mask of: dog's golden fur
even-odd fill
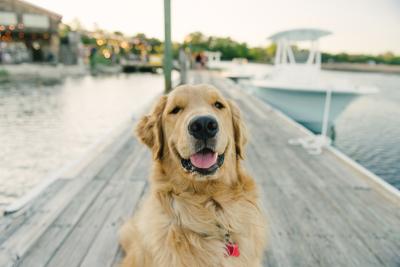
[[[256,185],[253,179],[245,173],[241,165],[246,137],[238,108],[229,100],[224,99],[216,89],[208,85],[200,85],[192,86],[186,85],[176,88],[170,95],[161,97],[149,116],[144,116],[139,123],[136,131],[140,140],[151,148],[153,156],[153,166],[150,192],[133,218],[124,225],[120,232],[120,242],[126,255],[122,263],[122,267],[209,267],[246,267],[261,266],[262,258],[266,240],[265,235],[266,222],[259,206]],[[187,133],[187,124],[190,118],[199,114],[210,114],[217,118],[219,129],[216,151],[220,154],[225,153],[225,161],[215,174],[206,176],[184,170],[180,163],[180,157],[189,157],[191,152],[190,137]],[[226,242],[223,237],[229,231],[231,240],[239,245],[240,257],[226,256]],[[175,107],[182,108],[178,114],[170,114]],[[215,108],[216,100],[223,105],[222,109]]]

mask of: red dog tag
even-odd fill
[[[239,257],[240,255],[240,253],[239,248],[237,243],[227,243],[226,246],[226,251],[227,249],[228,256]]]

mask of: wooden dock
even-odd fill
[[[192,75],[192,81],[198,83],[212,83],[237,102],[241,109],[250,133],[250,142],[247,148],[246,167],[258,183],[262,194],[262,200],[268,217],[270,230],[269,247],[265,254],[265,266],[305,266],[372,266],[400,266],[400,198],[398,193],[341,156],[332,149],[324,149],[322,155],[312,156],[300,147],[288,145],[288,139],[308,135],[306,131],[276,111],[242,90],[230,81],[205,72],[199,72]],[[37,267],[42,266],[72,267],[77,266],[117,266],[122,256],[117,241],[117,232],[122,222],[133,214],[146,189],[151,159],[149,151],[132,137],[132,122],[128,122],[107,144],[96,150],[92,156],[74,169],[65,173],[28,206],[20,211],[0,218],[0,267],[17,266]]]

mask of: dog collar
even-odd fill
[[[226,252],[225,256],[239,257],[240,255],[239,245],[235,242],[232,242],[231,236],[229,232],[228,230],[224,236],[225,242],[225,246]]]
[[[239,247],[237,243],[226,243],[225,250],[226,248],[226,256],[239,257],[240,255]]]

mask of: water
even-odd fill
[[[334,146],[365,167],[396,187],[400,189],[400,75],[372,73],[340,72],[336,71],[322,71],[322,78],[329,80],[351,81],[353,84],[371,87],[377,87],[380,89],[379,93],[359,97],[348,106],[337,120],[335,125],[336,137],[334,142]],[[267,66],[259,64],[249,64],[244,69],[250,73],[254,73],[259,77],[263,76],[271,70],[271,66]]]
[[[46,85],[39,83],[6,83],[0,84],[0,207],[10,203],[27,192],[50,174],[55,172],[67,164],[82,156],[90,146],[113,129],[128,119],[136,112],[158,94],[162,92],[163,86],[163,79],[161,75],[147,74],[138,74],[98,77],[87,76],[82,78],[67,79],[62,83],[50,85]]]
[[[355,73],[346,73],[342,72],[336,73],[329,72],[326,74],[345,77],[359,84],[374,85],[378,86],[381,91],[377,94],[360,97],[351,104],[338,119],[336,125],[336,139],[334,145],[340,150],[365,167],[384,179],[391,184],[400,189],[400,75]]]

